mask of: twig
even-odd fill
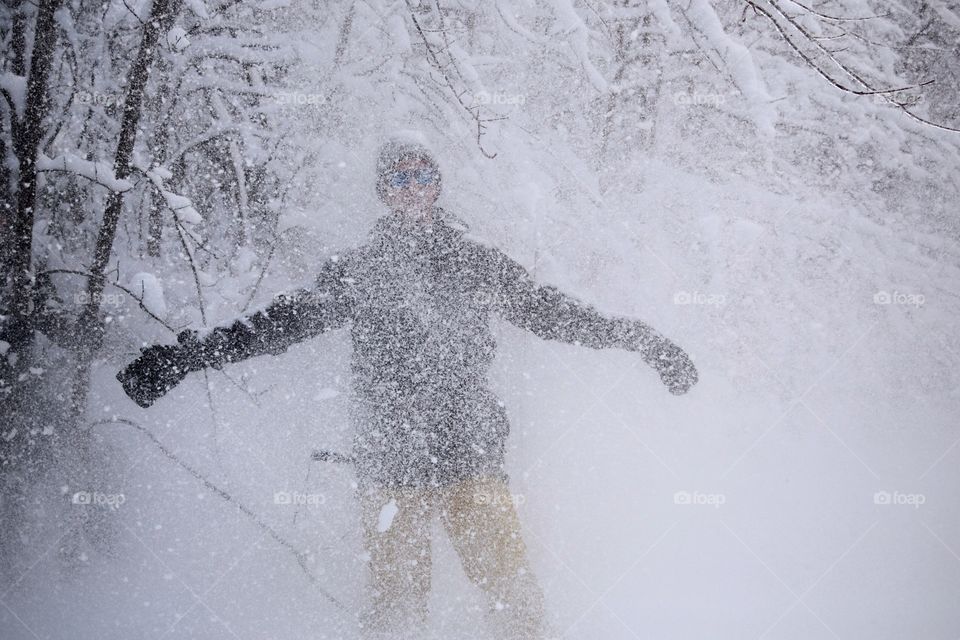
[[[477,126],[477,143],[483,155],[490,159],[494,159],[498,153],[489,154],[483,147],[481,142],[484,126],[483,124],[484,120],[480,116],[479,107],[472,107],[467,105],[462,98],[463,92],[458,92],[444,70],[445,66],[441,63],[415,15],[411,11],[410,16],[425,46],[429,58],[432,64],[440,73],[442,78],[458,103],[476,122]],[[491,118],[485,121],[494,121]]]
[[[139,307],[152,318],[174,334],[178,333],[180,329],[176,329],[157,316],[146,307],[143,302],[143,298],[137,296],[134,292],[127,288],[114,282],[107,281],[106,283],[119,289],[129,295],[138,302]],[[37,275],[62,273],[69,274],[78,275],[89,278],[94,276],[93,274],[81,271],[68,269],[50,269],[41,272]]]
[[[839,22],[849,22],[866,21],[878,18],[887,17],[891,15],[890,13],[884,14],[880,14],[868,16],[851,18],[838,16],[832,16],[818,11],[796,0],[789,0],[790,2],[819,17],[829,20]]]
[[[227,1],[211,13],[210,14],[207,19],[210,20],[216,16],[223,13],[235,5],[240,3],[242,0],[227,0]],[[204,26],[204,21],[199,21],[187,31],[187,35],[194,35],[200,28]]]
[[[301,568],[309,580],[327,600],[333,604],[342,612],[350,614],[350,610],[338,599],[322,587],[316,578],[306,565],[306,558],[308,554],[300,551],[291,543],[284,538],[252,510],[191,466],[184,462],[164,445],[147,429],[141,425],[131,420],[123,418],[113,418],[93,422],[90,427],[106,424],[124,424],[134,428],[146,436],[165,456],[187,472],[212,492],[228,502],[236,506],[238,510],[252,520],[258,527],[275,540],[279,544],[293,554]]]
[[[936,128],[953,132],[960,132],[960,129],[928,120],[914,113],[903,104],[891,98],[889,94],[925,86],[932,83],[932,80],[915,85],[904,87],[878,90],[873,88],[870,82],[833,56],[830,51],[825,48],[801,25],[794,20],[773,0],[768,1],[771,7],[830,59],[838,68],[866,89],[860,90],[845,85],[836,80],[794,42],[771,12],[764,8],[759,6],[755,0],[744,0],[757,11],[768,18],[787,43],[814,71],[835,87],[845,92],[860,96],[871,95],[882,95],[890,104],[895,106],[916,121]]]
[[[146,26],[144,22],[130,6],[126,0],[122,0],[123,5],[127,8],[128,12],[133,15],[142,26]]]
[[[265,275],[276,249],[281,234],[275,234],[274,238],[263,266],[251,292],[246,301],[241,309],[241,312],[245,312],[253,300]]]
[[[207,321],[204,302],[202,294],[202,289],[198,273],[193,256],[183,236],[183,233],[179,221],[174,212],[174,222],[182,247],[187,255],[188,259],[193,275],[198,295],[198,304],[201,314],[201,319],[204,326],[207,324]]]

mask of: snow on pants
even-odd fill
[[[364,614],[363,625],[366,637],[401,637],[425,625],[431,575],[431,529],[434,516],[438,515],[458,555],[467,577],[484,591],[489,605],[488,617],[499,633],[497,638],[525,640],[543,637],[543,595],[529,566],[518,517],[506,483],[502,479],[466,479],[444,488],[376,488],[364,490],[360,495],[362,526],[369,559],[371,595],[370,609]]]

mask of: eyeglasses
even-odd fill
[[[415,171],[407,171],[403,170],[395,172],[391,177],[390,182],[391,186],[395,188],[400,188],[405,187],[410,184],[412,179],[416,180],[417,184],[424,186],[438,182],[438,175],[436,171],[428,168]]]

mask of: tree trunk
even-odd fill
[[[167,162],[169,135],[172,128],[169,117],[170,111],[176,107],[177,99],[172,90],[174,80],[172,76],[174,68],[170,62],[161,58],[157,62],[157,72],[161,73],[158,91],[153,101],[156,126],[149,143],[155,164],[163,165]],[[161,249],[163,229],[163,217],[166,207],[164,197],[154,189],[149,197],[146,247],[148,256],[157,257],[161,256]],[[173,26],[175,16],[179,14],[184,0],[169,0],[167,13],[161,23],[164,33]]]
[[[5,396],[10,394],[17,381],[19,371],[23,371],[29,364],[33,333],[30,320],[33,278],[31,264],[37,176],[36,163],[44,122],[48,113],[47,86],[52,57],[56,44],[56,27],[54,15],[60,5],[60,0],[41,0],[38,7],[33,49],[27,81],[26,103],[22,120],[18,120],[13,112],[11,118],[13,151],[18,161],[16,208],[10,221],[8,209],[3,212],[2,236],[0,240],[6,249],[3,264],[3,308],[9,315],[0,333],[0,337],[9,344],[9,353],[17,354],[16,365],[10,364],[10,358],[0,359],[0,392]],[[23,67],[22,54],[15,51],[15,67]],[[14,41],[24,36],[15,34]]]
[[[72,408],[77,418],[81,415],[85,407],[88,388],[90,363],[102,343],[104,325],[99,313],[100,301],[106,280],[106,271],[112,251],[118,223],[124,202],[123,192],[113,192],[109,197],[95,247],[93,259],[87,284],[87,304],[81,312],[77,322],[78,334],[84,337],[78,353],[77,374],[74,379],[72,397]],[[149,18],[143,24],[141,42],[137,57],[130,70],[127,80],[127,93],[124,104],[119,140],[114,162],[114,175],[121,180],[127,178],[131,172],[130,162],[142,113],[143,98],[150,71],[170,5],[170,0],[154,0]]]

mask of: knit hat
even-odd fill
[[[382,201],[386,195],[386,189],[390,182],[391,175],[401,161],[414,159],[420,160],[427,164],[437,173],[437,188],[441,187],[441,181],[439,167],[427,140],[419,131],[404,130],[398,132],[390,137],[381,146],[378,154],[376,172],[377,177],[376,190]]]

